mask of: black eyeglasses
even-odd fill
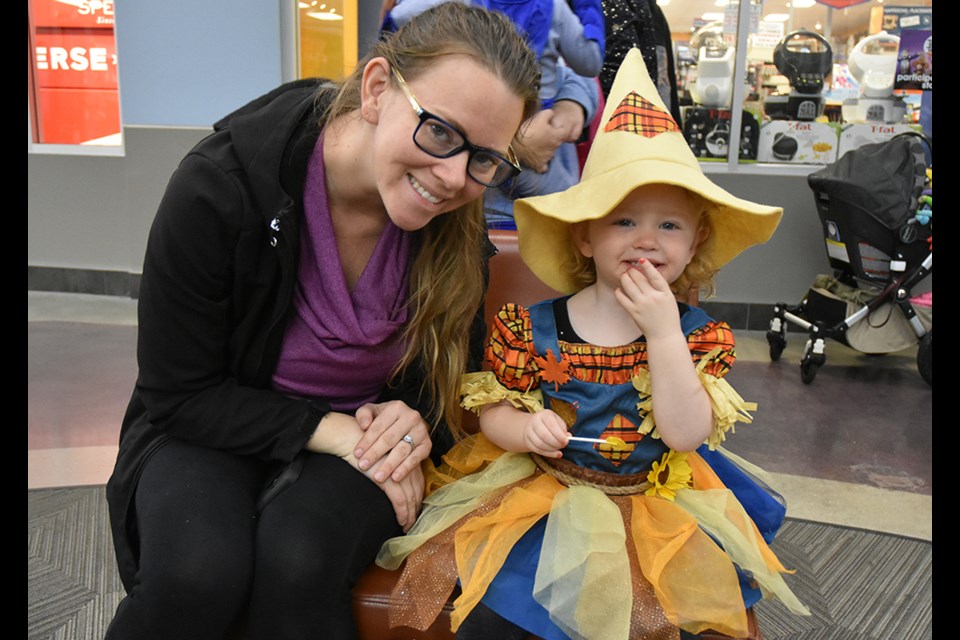
[[[458,129],[443,119],[424,110],[419,104],[399,72],[394,67],[392,71],[397,81],[420,120],[412,138],[419,149],[435,158],[448,158],[467,150],[469,155],[467,173],[473,180],[487,187],[498,187],[521,171],[520,166],[514,158],[512,149],[508,148],[509,158],[491,150],[471,144]]]

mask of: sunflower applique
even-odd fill
[[[648,475],[648,482],[652,485],[644,492],[650,496],[658,496],[673,501],[678,491],[688,488],[692,485],[692,470],[687,460],[687,454],[671,450],[663,454],[661,461],[655,461]]]

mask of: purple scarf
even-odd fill
[[[294,311],[288,324],[280,357],[273,379],[274,388],[286,394],[326,399],[334,410],[351,411],[378,398],[405,348],[399,335],[407,319],[407,291],[410,236],[388,220],[369,261],[350,293],[344,276],[328,207],[323,156],[323,138],[321,134],[309,162],[304,197],[304,222],[301,234],[299,274],[294,296]]]

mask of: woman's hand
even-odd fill
[[[387,496],[395,511],[398,523],[407,531],[416,520],[423,499],[425,482],[419,464],[414,467],[397,479],[383,475],[383,479],[376,477],[383,472],[383,467],[386,463],[386,458],[377,460],[362,469],[354,451],[366,435],[355,417],[340,412],[330,412],[324,416],[315,432],[306,445],[307,450],[318,453],[325,453],[339,457],[376,483]],[[400,441],[399,449],[408,449],[406,442]],[[425,438],[427,453],[429,453],[430,441]]]
[[[389,479],[399,482],[412,472],[419,472],[421,462],[427,458],[432,448],[428,426],[419,413],[401,401],[392,401],[384,403],[367,404],[360,407],[355,414],[357,422],[364,433],[353,451],[361,471],[371,471],[373,480],[383,482]]]

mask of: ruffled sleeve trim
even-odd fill
[[[480,407],[491,404],[495,404],[505,400],[515,407],[532,413],[544,410],[542,394],[539,388],[533,388],[523,392],[509,389],[500,384],[493,372],[487,371],[465,373],[461,379],[460,394],[462,398],[460,403],[462,407],[479,415]]]
[[[717,359],[723,356],[723,348],[717,347],[712,350],[697,363],[696,370],[702,384],[709,396],[714,417],[714,427],[706,442],[712,451],[726,439],[727,432],[734,432],[736,422],[752,423],[751,411],[757,410],[757,403],[745,401],[725,379],[707,373],[703,370]],[[648,370],[642,369],[633,377],[632,382],[640,397],[637,408],[644,418],[638,430],[640,433],[658,438],[653,412],[650,375]]]

